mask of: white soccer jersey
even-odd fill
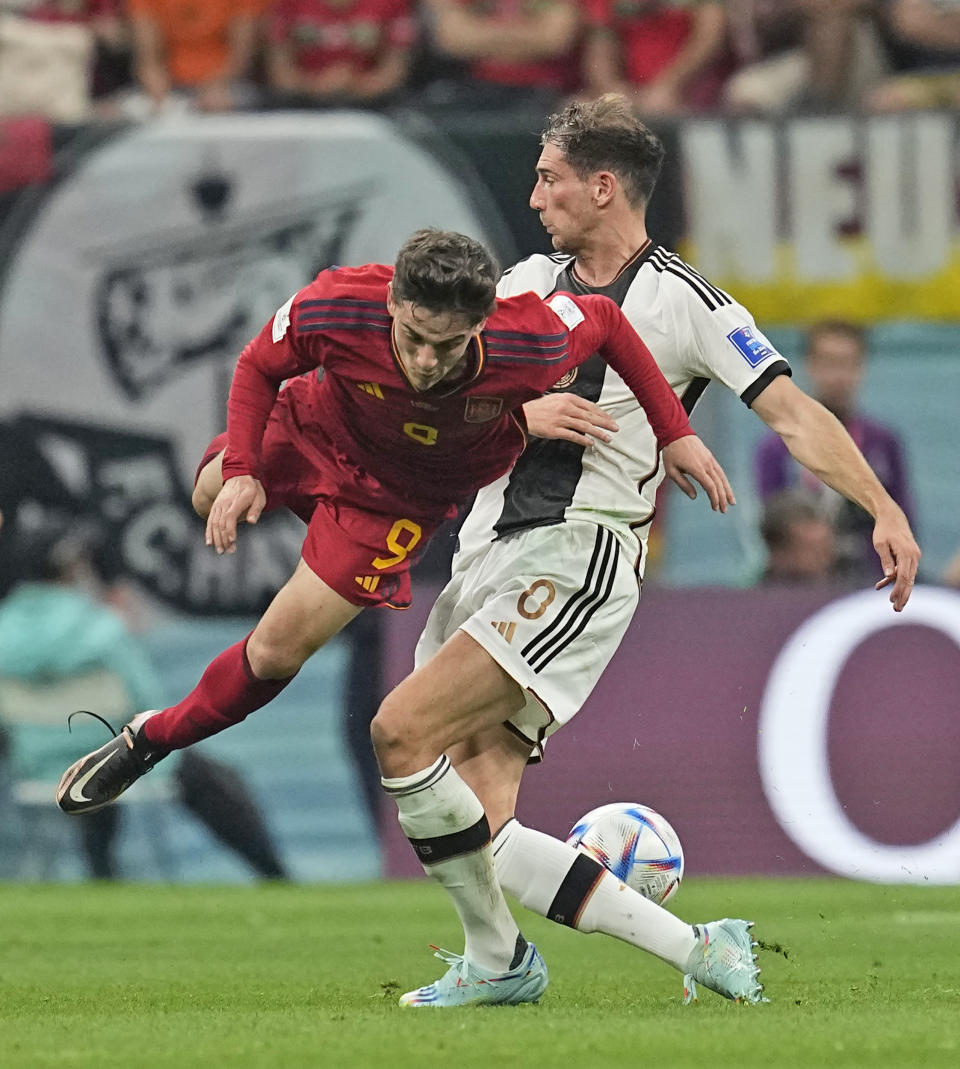
[[[636,555],[637,575],[642,575],[649,527],[655,512],[655,492],[664,475],[656,440],[645,414],[621,378],[597,355],[555,385],[554,390],[569,390],[602,406],[617,422],[620,429],[608,444],[598,442],[590,449],[561,440],[532,439],[511,472],[480,491],[460,531],[455,569],[467,566],[470,557],[492,541],[513,531],[580,519],[611,528],[628,551]],[[588,287],[575,274],[572,255],[532,255],[506,271],[497,289],[501,297],[533,290],[543,297],[557,291],[604,294],[617,302],[648,348],[689,414],[710,380],[717,380],[736,392],[748,406],[775,376],[790,373],[789,365],[758,329],[748,311],[671,252],[649,241],[606,287]]]

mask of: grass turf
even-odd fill
[[[957,1066],[960,1062],[960,904],[956,889],[883,887],[835,881],[689,880],[672,906],[691,921],[745,915],[756,919],[769,1006],[738,1006],[702,989],[699,1005],[681,1005],[681,976],[648,955],[599,935],[586,937],[518,911],[525,934],[539,944],[551,971],[551,984],[540,1006],[454,1010],[400,1010],[396,995],[439,976],[444,965],[429,955],[428,942],[461,950],[459,927],[443,893],[429,883],[322,886],[203,887],[122,885],[0,885],[0,1066],[9,1069],[38,1067],[314,1067],[513,1067],[763,1066],[767,1069],[798,1066]]]

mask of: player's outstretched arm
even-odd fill
[[[618,431],[618,424],[598,405],[575,394],[556,393],[545,395],[523,405],[523,410],[528,430],[534,437],[563,439],[589,448],[595,440],[610,442],[612,433]]]
[[[694,435],[688,435],[672,442],[664,448],[662,454],[666,473],[689,498],[696,499],[697,492],[691,478],[701,485],[709,497],[712,509],[726,513],[728,506],[736,503],[731,486],[723,469],[703,442]]]
[[[237,526],[242,519],[253,525],[257,522],[266,504],[266,494],[260,481],[249,475],[240,475],[226,479],[211,507],[206,526],[205,539],[206,544],[214,547],[218,554],[236,552]]]
[[[908,600],[915,581],[921,553],[903,511],[889,495],[842,424],[821,404],[806,394],[787,378],[782,375],[771,382],[753,402],[752,408],[783,440],[792,456],[828,485],[867,511],[874,519],[873,543],[880,560],[883,576],[876,585],[877,589],[892,585],[890,600],[896,612],[902,611]]]

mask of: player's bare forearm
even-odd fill
[[[768,425],[780,435],[792,456],[826,484],[866,510],[875,520],[873,542],[883,569],[883,577],[877,584],[878,589],[893,584],[890,599],[895,611],[901,611],[907,601],[915,579],[921,553],[903,511],[889,495],[842,424],[825,408],[800,390],[789,380],[782,376],[767,387],[754,402],[752,407]]]

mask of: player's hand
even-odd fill
[[[214,547],[218,554],[236,552],[237,526],[242,519],[253,525],[257,522],[266,504],[266,494],[260,481],[249,475],[240,475],[226,480],[213,503],[207,521],[205,537],[206,544]]]
[[[586,447],[593,445],[594,439],[609,443],[612,432],[618,431],[618,425],[600,406],[574,394],[562,393],[552,393],[526,403],[523,409],[529,432],[535,437],[564,439]]]
[[[674,441],[664,448],[662,454],[666,473],[689,498],[695,499],[697,495],[696,488],[687,476],[699,483],[708,495],[712,509],[725,513],[729,505],[737,504],[725,472],[710,451],[696,435],[689,435]]]
[[[877,591],[893,584],[889,599],[896,613],[902,611],[910,596],[915,582],[921,552],[914,538],[905,515],[900,507],[891,503],[891,507],[878,514],[873,531],[873,542],[885,575],[876,584]]]

